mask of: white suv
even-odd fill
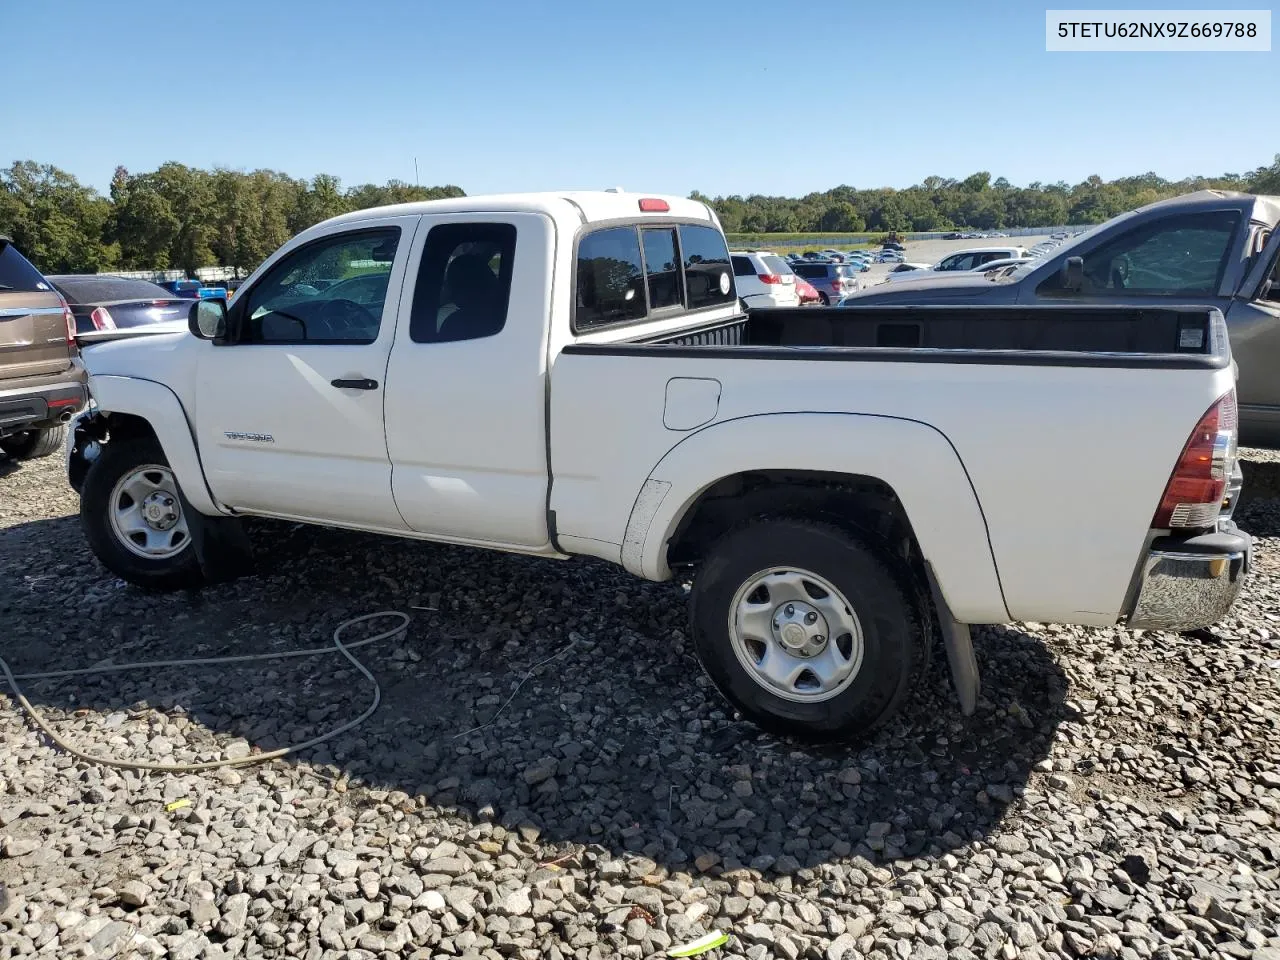
[[[795,284],[795,274],[785,260],[770,251],[730,251],[738,295],[748,307],[800,307],[800,300]]]

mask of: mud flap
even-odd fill
[[[227,582],[256,572],[252,548],[239,517],[213,517],[197,512],[179,489],[184,516],[188,518],[188,527],[205,582],[211,584]]]
[[[931,565],[926,560],[925,569],[943,637],[954,686],[960,702],[962,715],[967,716],[973,715],[981,688],[981,682],[972,643],[969,625],[957,622],[952,615],[939,587]]]

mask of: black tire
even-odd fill
[[[819,296],[821,305],[826,306],[830,306],[830,301],[828,295],[824,292],[819,291]]]
[[[904,702],[927,666],[930,647],[929,621],[914,601],[906,574],[874,540],[859,538],[833,525],[797,519],[760,520],[730,532],[713,545],[694,582],[691,611],[694,644],[699,660],[719,691],[748,718],[767,730],[814,740],[857,740],[865,737],[890,718]],[[816,702],[798,702],[776,695],[754,679],[735,654],[728,621],[735,593],[760,571],[790,565],[823,577],[845,597],[858,620],[862,635],[862,663],[848,686],[829,699]]]
[[[57,424],[50,427],[32,429],[0,440],[0,449],[11,458],[17,460],[26,460],[50,456],[63,448],[67,431],[66,424]]]
[[[187,546],[175,555],[164,558],[148,558],[137,555],[124,546],[113,528],[110,517],[112,493],[118,481],[135,468],[149,464],[169,466],[159,442],[150,438],[134,438],[111,441],[102,445],[100,455],[90,464],[81,492],[81,523],[87,540],[94,554],[109,571],[132,584],[151,589],[170,590],[199,586],[204,582],[193,539],[188,535]],[[189,512],[185,518],[189,527],[202,521],[201,515]]]

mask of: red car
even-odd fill
[[[796,275],[795,282],[795,287],[800,299],[801,306],[813,303],[819,303],[821,299],[819,294],[816,288],[806,280]]]

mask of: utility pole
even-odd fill
[[[415,155],[414,161],[415,171],[415,186],[419,185],[418,161]]]

